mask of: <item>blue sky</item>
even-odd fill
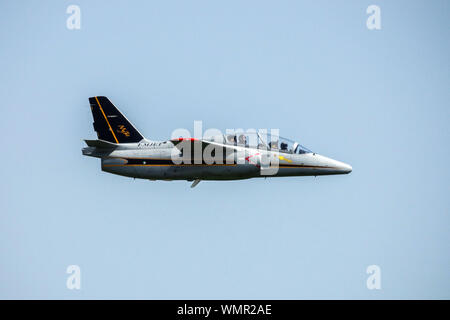
[[[0,137],[3,151],[1,171],[0,298],[83,298],[208,299],[223,298],[300,299],[308,298],[347,299],[450,298],[449,179],[449,28],[450,14],[449,1],[140,1],[2,1],[0,5],[0,88],[3,133]],[[98,160],[81,156],[82,138],[95,138],[87,97],[106,94],[148,139],[167,139],[175,128],[193,129],[193,120],[202,120],[204,128],[279,128],[281,135],[295,139],[313,151],[353,165],[353,173],[343,176],[265,179],[225,182],[203,182],[191,190],[188,182],[154,182],[125,178],[101,172]],[[81,30],[66,29],[66,8],[73,3],[81,7]],[[381,8],[381,30],[366,29],[366,8],[373,3]],[[366,289],[366,267],[375,264],[381,267],[381,290]],[[66,289],[67,265],[81,266],[81,290]]]

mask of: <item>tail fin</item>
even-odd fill
[[[91,108],[94,120],[93,126],[95,131],[96,131],[99,139],[118,144],[119,143],[133,143],[141,141],[144,137],[139,132],[128,120],[110,101],[107,97],[101,96],[97,96],[89,98]]]

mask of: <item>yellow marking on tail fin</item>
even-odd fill
[[[97,95],[95,98],[104,117],[114,138],[117,144],[119,143],[117,138],[116,137],[106,116],[97,97]]]

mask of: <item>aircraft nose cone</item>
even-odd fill
[[[351,172],[352,172],[352,166],[343,162],[338,161],[334,160],[334,165],[339,173],[343,174],[347,174]]]
[[[319,156],[319,158],[322,164],[328,167],[333,168],[335,173],[338,174],[347,174],[351,172],[352,172],[352,166],[343,162],[339,161],[329,158],[323,156]]]
[[[326,169],[328,173],[326,174],[347,174],[353,171],[352,166],[343,162],[339,161],[316,154],[316,155],[313,156],[317,159],[317,165],[322,166]]]
[[[351,172],[352,172],[352,166],[349,166],[351,165],[345,163],[341,163],[339,167],[340,171],[342,171],[342,172],[347,174]]]

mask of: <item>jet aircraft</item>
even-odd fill
[[[98,140],[84,140],[88,147],[82,148],[82,154],[101,159],[101,169],[106,172],[128,177],[155,180],[185,180],[193,182],[191,188],[195,187],[201,180],[233,180],[263,177],[307,176],[346,174],[352,172],[352,167],[345,163],[317,154],[304,147],[297,142],[274,135],[266,136],[256,131],[237,134],[223,134],[200,138],[178,137],[163,141],[154,141],[146,139],[118,109],[111,102],[106,96],[96,96],[89,99],[91,109],[94,121],[93,126],[97,134]]]

